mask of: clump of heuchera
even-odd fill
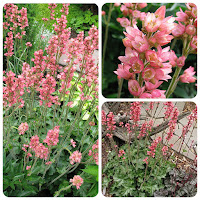
[[[99,148],[98,139],[95,145],[94,143],[93,147],[92,145],[92,150],[89,150],[89,151],[88,155],[93,157],[93,159],[94,159],[96,164],[98,165],[99,161],[98,163],[98,146]]]
[[[140,9],[147,6],[147,4],[129,3],[123,3],[120,8],[124,16],[123,18],[117,18],[117,20],[127,31],[123,33],[127,36],[123,39],[123,43],[126,48],[125,51],[125,56],[118,56],[121,62],[118,66],[118,69],[113,73],[117,74],[119,79],[122,78],[128,80],[128,87],[129,91],[134,97],[145,98],[164,98],[169,96],[174,90],[178,81],[189,83],[195,82],[196,78],[192,77],[195,73],[193,67],[188,68],[180,78],[178,76],[174,76],[169,87],[170,91],[160,90],[159,87],[164,81],[167,81],[172,78],[169,74],[172,72],[172,67],[178,67],[180,70],[176,73],[179,75],[181,69],[185,64],[185,61],[188,55],[192,53],[196,53],[197,49],[197,7],[191,3],[186,4],[188,10],[184,12],[181,10],[175,14],[179,17],[168,16],[170,17],[165,17],[166,7],[162,6],[155,11],[155,13],[145,13],[140,11]],[[174,38],[183,40],[183,50],[182,55],[178,59],[175,52],[171,50],[169,45]],[[142,21],[142,29],[140,30],[137,25],[138,20]],[[175,24],[175,20],[179,22]]]
[[[19,132],[19,135],[23,135],[28,129],[29,127],[27,122],[23,123],[22,122],[18,128]]]
[[[83,179],[80,177],[82,176],[76,175],[72,178],[74,179],[70,179],[70,181],[74,187],[75,185],[77,189],[80,189],[80,187],[83,183]]]
[[[82,158],[82,154],[77,150],[73,152],[69,158],[70,160],[70,164],[74,165],[72,164],[76,163],[80,163]]]

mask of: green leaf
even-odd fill
[[[98,166],[96,165],[87,165],[85,169],[83,169],[81,170],[91,175],[96,177],[96,178],[98,182]]]

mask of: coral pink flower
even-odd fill
[[[148,164],[148,160],[147,162],[148,158],[147,156],[144,160],[143,158],[143,163],[144,161],[147,165]]]
[[[72,164],[76,163],[80,163],[82,158],[82,154],[77,150],[78,151],[74,151],[69,158],[70,160],[70,164],[74,165]]]
[[[120,151],[119,149],[118,157],[123,157],[121,156],[125,155],[125,152],[122,148]]]
[[[47,134],[45,141],[44,139],[45,144],[46,142],[48,146],[53,146],[57,145],[57,144],[59,141],[58,136],[59,138],[59,126],[55,126],[53,130],[49,130]]]
[[[29,170],[31,167],[32,166],[26,166],[26,170]]]
[[[183,74],[183,75],[180,76],[179,79],[181,82],[186,83],[192,83],[196,81],[196,78],[192,76],[197,72],[194,71],[194,67],[191,66],[185,70]]]
[[[78,175],[75,175],[72,180],[71,178],[70,181],[72,184],[72,185],[76,186],[77,189],[80,189],[80,187],[83,183],[83,179]]]
[[[106,14],[105,10],[104,12],[103,10],[101,13],[102,16],[105,16]]]
[[[72,146],[75,148],[76,147],[76,143],[72,138],[70,141]]]
[[[29,127],[26,121],[25,123],[21,123],[19,127],[18,126],[19,134],[19,135],[23,135],[25,132],[26,131],[27,131]]]
[[[119,64],[118,67],[117,71],[114,71],[114,73],[118,75],[120,78],[125,78],[123,79],[129,80],[133,75],[134,74],[129,71],[131,68],[131,66],[124,64]]]
[[[141,59],[136,59],[132,65],[131,66],[132,69],[134,73],[138,73],[142,72],[143,68],[144,70],[144,65],[143,61],[139,60]]]
[[[153,90],[159,87],[163,82],[164,81],[155,81],[155,83],[154,84],[150,82],[146,81],[145,84],[146,89],[149,91]]]
[[[144,26],[148,33],[149,32],[156,32],[161,24],[162,21],[161,18],[157,18],[155,14],[153,13],[147,13],[147,15],[145,19],[144,20]]]
[[[155,13],[156,17],[163,19],[165,18],[166,8],[165,6],[162,6],[158,8]]]
[[[133,43],[131,43],[134,48],[139,52],[144,52],[149,49],[149,46],[146,36],[141,35],[143,36],[136,35],[134,39],[135,40],[131,42]]]
[[[159,30],[168,34],[170,34],[175,27],[176,24],[174,23],[175,19],[174,17],[170,16],[165,18],[162,20],[161,26],[160,24],[159,29]]]
[[[185,31],[185,26],[179,22],[179,24],[176,24],[176,26],[172,31],[173,36],[178,37],[183,35]]]
[[[155,70],[153,68],[149,67],[148,67],[144,69],[142,73],[142,78],[146,81],[148,81],[152,79],[155,75]]]
[[[49,161],[44,164],[48,165],[53,164],[51,163],[53,162]]]
[[[126,27],[131,25],[131,23],[127,18],[123,17],[124,18],[117,18],[117,22],[119,22],[122,27]]]
[[[27,47],[31,47],[32,46],[31,42],[27,42],[26,45]]]
[[[163,31],[158,31],[154,34],[153,38],[155,38],[157,44],[161,46],[165,45],[171,42],[171,41],[174,37],[173,36],[168,34]]]
[[[140,96],[141,92],[142,94],[142,89],[139,84],[136,80],[129,80],[128,83],[128,88],[130,93],[134,96]]]
[[[197,36],[194,36],[192,39],[191,43],[190,44],[191,47],[195,49],[197,49]]]
[[[194,25],[192,25],[190,24],[186,26],[185,32],[189,35],[194,35],[196,33],[196,29]]]
[[[97,166],[99,162],[98,161],[98,150],[99,146],[98,141],[97,139],[96,145],[95,143],[92,147],[92,150],[89,150],[89,151],[88,155],[91,156],[92,156],[96,163]]]
[[[185,63],[186,57],[184,56],[182,56],[178,58],[176,62],[177,62],[177,66],[181,68],[182,67],[186,64]]]
[[[163,146],[162,151],[163,155],[164,155],[168,154],[165,152],[169,149],[168,148],[167,146]]]
[[[165,93],[164,95],[165,91],[166,90],[160,90],[156,89],[152,91],[151,92],[152,98],[166,98]]]
[[[177,21],[182,22],[186,22],[189,16],[185,13],[184,13],[182,9],[180,7],[180,11],[176,13],[177,17],[176,18]]]

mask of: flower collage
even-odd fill
[[[95,199],[106,199],[114,197],[126,199],[141,197],[152,198],[177,197],[175,198],[188,197],[198,198],[198,158],[197,131],[199,126],[197,109],[199,101],[199,94],[197,86],[198,69],[197,16],[199,7],[198,2],[125,2],[91,1],[34,2],[16,1],[12,2],[5,0],[1,3],[2,13],[2,130],[1,150],[2,166],[1,170],[2,184],[1,199],[16,197],[49,198],[53,197]]]

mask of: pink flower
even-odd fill
[[[97,144],[93,144],[92,149],[91,151],[90,149],[88,155],[93,157],[94,160],[95,162],[97,166],[99,162],[98,161],[98,147],[99,149],[98,139],[96,143]]]
[[[166,98],[165,93],[164,95],[165,91],[166,90],[160,90],[156,89],[152,91],[151,92],[152,98]]]
[[[155,38],[157,44],[161,46],[165,45],[171,42],[171,41],[174,37],[173,36],[168,34],[163,31],[158,31],[154,34],[153,38]]]
[[[192,83],[196,81],[196,78],[192,76],[197,72],[194,71],[194,67],[191,67],[191,66],[185,70],[183,74],[183,75],[180,76],[179,79],[181,82],[186,83]]]
[[[194,27],[195,26],[190,24],[186,26],[185,32],[189,35],[194,35],[196,32],[196,28]]]
[[[121,156],[125,155],[125,152],[122,148],[120,151],[119,149],[118,157],[123,157]]]
[[[58,136],[59,138],[59,126],[55,126],[53,130],[49,130],[47,134],[45,141],[44,139],[45,144],[46,142],[48,146],[53,146],[57,145],[57,144],[59,141]]]
[[[51,163],[53,162],[49,161],[44,164],[48,165],[53,164]]]
[[[162,6],[158,8],[155,13],[156,17],[158,17],[162,19],[164,19],[165,18],[166,8],[165,6]]]
[[[78,175],[75,175],[72,180],[71,178],[70,181],[72,184],[72,185],[76,186],[77,189],[80,189],[80,187],[83,183],[83,179]]]
[[[183,35],[185,31],[185,26],[179,22],[180,23],[176,25],[176,26],[172,31],[173,36],[178,37]]]
[[[161,18],[157,18],[155,14],[153,13],[147,13],[147,15],[145,19],[144,20],[144,26],[148,33],[149,32],[156,32],[161,24],[162,21]]]
[[[104,11],[102,11],[101,14],[103,16],[105,16],[106,12]]]
[[[32,46],[31,42],[27,42],[26,45],[27,47],[31,47]]]
[[[137,97],[140,96],[141,92],[142,94],[142,89],[139,84],[136,80],[129,80],[128,83],[128,87],[129,91],[132,95]]]
[[[190,41],[190,46],[195,49],[197,49],[197,36],[194,36],[192,39],[191,43]]]
[[[124,18],[117,18],[117,22],[119,22],[122,27],[126,27],[131,25],[131,23],[127,18],[123,17]]]
[[[72,138],[70,141],[72,146],[75,148],[76,147],[76,143]]]
[[[19,135],[23,135],[25,132],[26,131],[27,131],[29,127],[26,121],[25,123],[21,123],[19,127],[18,126],[19,134]]]
[[[163,82],[164,81],[155,81],[155,83],[154,84],[150,82],[146,81],[145,84],[145,88],[149,91],[153,90],[159,87]]]
[[[120,78],[125,78],[123,79],[129,80],[133,75],[134,74],[129,71],[131,68],[131,66],[124,64],[126,65],[122,64],[119,64],[118,67],[117,71],[114,71],[114,73],[118,75]]]
[[[165,152],[169,149],[168,148],[167,146],[163,146],[162,151],[163,155],[164,155],[168,154]]]
[[[181,8],[180,7],[180,11],[176,13],[177,17],[176,20],[180,22],[186,22],[189,16],[185,13],[183,12]]]
[[[178,58],[176,62],[178,67],[180,67],[180,68],[184,66],[185,64],[186,57],[184,56],[182,56]]]
[[[90,127],[91,126],[95,126],[95,122],[91,122],[93,121],[89,122]]]
[[[176,24],[174,23],[175,19],[174,17],[170,16],[168,17],[167,17],[163,19],[161,25],[159,26],[159,30],[164,32],[168,34],[170,34],[175,27]]]
[[[148,67],[144,69],[142,73],[142,78],[146,81],[148,81],[152,79],[155,75],[155,70],[152,68]]]
[[[147,162],[148,158],[147,156],[145,159],[142,160],[147,164],[148,164],[148,160]]]
[[[82,158],[82,154],[77,150],[78,151],[74,151],[69,158],[70,160],[70,164],[74,165],[72,164],[76,163],[80,163]]]
[[[26,170],[29,170],[31,167],[32,166],[26,166]]]
[[[143,61],[142,61],[138,58],[139,59],[134,59],[132,63],[131,64],[131,68],[134,73],[139,73],[143,70],[144,66]]]

